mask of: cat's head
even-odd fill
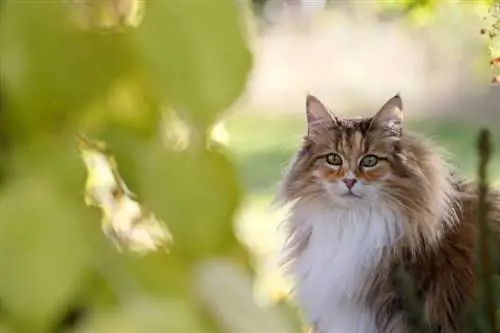
[[[394,186],[395,177],[402,172],[401,167],[401,156],[398,155],[403,123],[403,110],[401,97],[397,95],[387,101],[373,117],[354,119],[341,119],[330,113],[327,109],[316,97],[308,95],[306,100],[307,130],[303,145],[292,167],[293,171],[288,178],[288,190],[292,196],[323,196],[343,205],[358,205],[364,201],[374,201],[384,196],[388,188]]]
[[[418,140],[408,140],[403,129],[403,105],[401,97],[397,95],[389,99],[372,117],[360,118],[339,118],[332,114],[316,97],[308,95],[306,100],[307,132],[302,146],[286,175],[282,189],[287,200],[308,197],[330,200],[340,205],[358,205],[366,203],[377,203],[382,200],[406,204],[410,208],[424,205],[432,192],[446,185],[446,169],[438,156],[428,151],[425,145],[420,146]]]
[[[278,197],[280,202],[292,202],[298,200],[304,202],[319,201],[333,207],[377,207],[381,205],[404,217],[406,234],[413,235],[415,241],[422,235],[434,239],[440,232],[439,223],[448,216],[453,217],[454,211],[450,204],[454,194],[449,167],[438,146],[423,138],[410,133],[403,128],[403,104],[400,95],[392,96],[372,117],[358,118],[341,118],[334,115],[315,97],[308,95],[306,100],[307,130],[302,145],[285,174]]]

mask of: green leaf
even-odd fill
[[[192,121],[205,127],[212,123],[217,113],[228,107],[241,92],[251,65],[251,56],[244,38],[243,23],[239,14],[236,1],[150,1],[146,10],[146,16],[137,31],[137,38],[143,55],[152,75],[156,78],[160,88],[167,98],[168,102],[176,109],[187,114]]]
[[[0,333],[14,333],[14,331],[5,323],[0,323]]]
[[[86,237],[92,221],[84,207],[67,198],[54,181],[48,177],[34,177],[27,174],[23,177],[13,180],[3,189],[0,204],[0,267],[3,267],[0,279],[0,293],[6,312],[19,329],[34,332],[46,332],[52,325],[73,295],[83,274],[90,268],[93,255],[92,246]]]
[[[116,161],[118,172],[127,186],[134,194],[141,195],[138,177],[139,172],[138,159],[137,153],[141,151],[144,147],[148,146],[150,141],[143,137],[135,135],[135,133],[120,126],[110,126],[102,135],[91,139],[99,139],[106,143],[110,155]]]
[[[158,332],[179,333],[209,333],[210,331],[202,327],[201,317],[197,311],[193,303],[183,299],[171,299],[153,298],[145,296],[129,300],[122,308],[109,309],[105,316],[101,315],[92,316],[89,321],[76,331],[76,333],[139,333],[150,332],[154,333]]]
[[[69,20],[69,12],[63,1],[8,1],[0,14],[0,56],[2,60],[0,66],[2,87],[5,91],[6,107],[3,121],[9,123],[9,133],[11,137],[23,138],[32,137],[42,131],[53,131],[60,130],[62,126],[78,119],[85,106],[96,96],[103,96],[114,81],[137,64],[135,54],[129,42],[129,34],[101,34],[79,31]]]
[[[37,141],[29,144],[15,146],[17,147],[10,155],[6,166],[9,178],[21,178],[27,175],[31,177],[48,178],[53,182],[52,185],[57,187],[65,193],[66,198],[70,198],[83,204],[84,196],[84,187],[86,176],[86,171],[81,159],[74,137],[55,137],[39,136]]]
[[[157,95],[156,88],[152,84],[151,79],[142,73],[134,72],[128,75],[117,78],[113,85],[102,98],[94,100],[91,106],[85,109],[84,115],[78,124],[79,130],[84,132],[88,135],[98,137],[104,135],[108,132],[118,131],[126,133],[126,136],[142,138],[147,138],[157,133],[158,125],[160,118],[160,99]]]
[[[175,250],[168,253],[152,253],[142,257],[122,256],[124,262],[124,266],[128,272],[132,273],[135,278],[147,292],[151,292],[158,296],[161,295],[184,297],[189,293],[190,283],[191,282],[188,275],[191,270],[189,263],[182,259]]]
[[[139,175],[142,198],[161,219],[166,222],[174,236],[174,244],[171,252],[179,252],[191,260],[218,254],[227,254],[240,246],[233,233],[233,222],[236,209],[240,201],[241,189],[238,184],[234,167],[222,153],[215,151],[197,151],[187,150],[179,152],[168,151],[158,142],[152,144],[141,152]]]

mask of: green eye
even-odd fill
[[[331,153],[331,154],[326,155],[326,162],[331,165],[336,166],[341,166],[343,163],[342,159],[339,155],[335,153]]]
[[[365,156],[364,156],[360,163],[361,166],[366,167],[371,167],[375,166],[378,162],[378,160],[377,156],[373,155],[367,155]]]

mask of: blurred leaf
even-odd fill
[[[140,48],[152,74],[157,80],[168,101],[175,109],[186,113],[191,120],[205,128],[214,121],[216,114],[229,106],[243,89],[251,64],[251,57],[245,41],[236,1],[150,1],[147,6],[147,14],[137,32]]]
[[[194,305],[188,301],[180,299],[171,299],[151,298],[145,296],[141,298],[132,299],[121,308],[111,309],[105,313],[101,314],[97,314],[84,326],[75,333],[166,333],[208,333],[210,332],[202,327],[199,316],[195,309]]]
[[[29,145],[16,145],[8,161],[9,181],[3,190],[0,205],[0,262],[13,267],[8,274],[0,277],[0,295],[6,288],[8,297],[5,306],[9,315],[29,331],[43,332],[55,324],[54,320],[59,321],[67,305],[73,305],[73,297],[88,291],[89,286],[82,284],[82,276],[92,267],[94,235],[98,235],[98,219],[94,212],[84,207],[82,185],[85,179],[85,170],[73,141],[63,137],[56,138],[44,136]],[[21,321],[24,317],[32,319],[26,322]]]
[[[86,108],[82,118],[78,125],[80,130],[91,136],[100,136],[110,130],[119,130],[128,134],[126,136],[149,137],[157,132],[160,118],[160,100],[156,91],[156,87],[152,85],[151,79],[141,72],[134,72],[129,75],[118,78],[114,84],[103,98],[94,99],[89,107]]]
[[[191,132],[203,138],[219,112],[228,107],[242,90],[251,62],[234,2],[151,2],[144,24],[137,32],[101,34],[78,30],[67,1],[14,1],[6,3],[0,14],[0,77],[2,84],[2,124],[8,124],[7,133],[14,142],[10,160],[2,160],[7,167],[8,182],[0,190],[0,266],[6,268],[0,276],[0,297],[16,332],[45,333],[64,322],[73,309],[85,308],[87,316],[77,330],[81,332],[139,332],[206,333],[210,331],[190,292],[189,278],[193,263],[201,258],[220,254],[226,257],[243,252],[233,233],[233,219],[241,194],[234,168],[221,152],[204,150],[200,145],[197,150],[167,151],[160,143],[149,139],[157,133],[160,101],[164,99],[188,118],[188,126],[197,127]],[[139,259],[120,255],[100,245],[97,211],[84,207],[85,170],[72,136],[79,126],[110,144],[110,149],[117,158],[120,172],[128,186],[171,225],[176,239],[172,255],[155,254]],[[87,283],[88,275],[98,274],[104,287],[98,283]],[[110,10],[110,2],[91,1]],[[146,60],[146,71],[138,60],[137,54]],[[105,17],[96,24],[114,22]],[[155,292],[155,299],[147,297],[148,292]]]
[[[0,323],[0,333],[14,333],[14,332],[8,325],[4,323]]]
[[[2,191],[0,206],[0,266],[9,269],[4,269],[0,278],[0,292],[4,306],[10,318],[20,327],[31,332],[45,332],[53,323],[73,294],[82,276],[90,266],[93,255],[91,246],[84,235],[88,235],[91,218],[82,206],[67,198],[50,177],[32,177],[27,176],[13,180]]]
[[[132,272],[146,292],[152,292],[156,295],[165,295],[179,297],[185,297],[190,292],[188,275],[191,268],[187,262],[178,256],[176,252],[174,251],[167,254],[163,252],[151,253],[143,257],[121,256],[124,261],[124,266],[128,272]]]
[[[199,151],[187,150],[180,152],[167,151],[159,142],[154,142],[148,147],[143,149],[137,154],[140,165],[139,179],[140,191],[144,199],[155,213],[159,215],[169,226],[175,238],[175,251],[187,256],[192,259],[219,254],[226,254],[240,246],[233,232],[233,220],[236,209],[239,203],[241,189],[238,184],[234,167],[222,153],[215,151]]]
[[[423,5],[419,5],[414,7],[409,14],[410,19],[414,22],[413,23],[419,26],[425,26],[432,22],[433,20],[436,16],[435,6],[436,5],[431,2],[427,2],[427,3]]]
[[[83,164],[73,137],[59,137],[39,136],[37,141],[22,145],[16,145],[6,164],[9,178],[21,178],[30,175],[34,177],[47,178],[54,182],[53,185],[59,187],[65,194],[67,198],[71,198],[78,202],[83,202],[83,185],[86,179],[85,168]]]
[[[136,133],[120,126],[115,126],[111,125],[99,136],[94,136],[103,142],[105,142],[110,156],[115,160],[117,165],[119,168],[121,177],[127,185],[128,188],[141,198],[142,196],[138,179],[139,169],[137,157],[137,153],[149,145],[150,139],[143,136],[137,136]]]
[[[12,137],[32,137],[40,131],[57,130],[78,118],[84,107],[96,96],[104,96],[113,81],[137,65],[129,40],[128,34],[93,34],[80,31],[71,26],[67,9],[61,1],[8,1],[1,13],[0,22],[0,56],[2,60],[0,67],[2,85],[6,93],[6,110],[3,121],[9,123],[9,132]]]

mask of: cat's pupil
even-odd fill
[[[342,160],[338,154],[333,153],[328,155],[327,155],[326,159],[329,164],[337,166],[342,164]]]
[[[367,167],[371,167],[377,164],[378,160],[378,159],[376,156],[372,155],[368,155],[363,158],[361,163],[362,165]]]

